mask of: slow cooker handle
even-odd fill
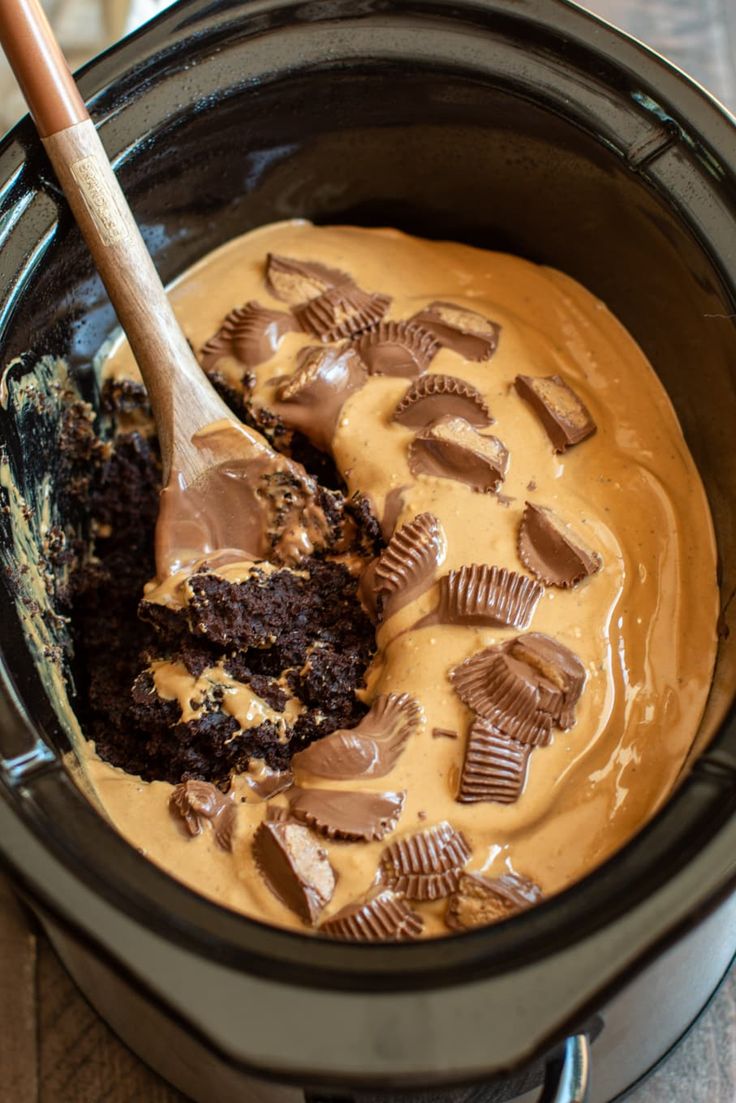
[[[590,1048],[587,1034],[577,1034],[567,1038],[557,1055],[548,1061],[541,1096],[536,1103],[587,1103],[589,1096]],[[360,1103],[361,1095],[342,1095],[305,1091],[303,1103]],[[446,1099],[449,1103],[456,1098],[469,1099],[483,1099],[485,1093],[481,1086],[479,1092],[468,1095],[467,1090],[457,1093],[451,1090],[439,1093],[436,1098],[440,1100]]]
[[[589,1093],[590,1071],[590,1049],[588,1037],[584,1033],[568,1037],[558,1058],[551,1059],[547,1065],[543,1090],[538,1103],[587,1103]]]

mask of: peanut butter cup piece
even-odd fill
[[[265,813],[265,822],[286,822],[292,818],[288,807],[281,805],[273,804],[269,804]]]
[[[359,592],[369,610],[376,613],[379,620],[383,620],[424,592],[433,582],[437,567],[444,559],[446,548],[445,534],[440,522],[433,514],[426,512],[419,515],[395,532],[384,551],[368,566],[361,580]]]
[[[433,727],[432,732],[432,737],[436,739],[439,738],[445,738],[453,740],[458,739],[458,732],[453,729],[438,727]]]
[[[473,656],[451,671],[450,677],[456,691],[463,702],[479,716],[490,722],[503,734],[533,746],[547,744],[551,738],[552,716],[541,708],[537,672],[525,663],[496,647],[490,647]]]
[[[232,356],[249,368],[253,368],[265,362],[275,355],[282,337],[288,332],[298,332],[299,328],[291,314],[268,309],[253,300],[235,309],[228,314],[219,330],[201,349],[199,358],[203,368],[208,371],[224,356]]]
[[[539,886],[525,876],[513,873],[496,878],[490,878],[477,874],[463,872],[459,880],[458,890],[449,898],[445,921],[448,927],[457,930],[464,930],[499,922],[541,902],[543,894]]]
[[[461,871],[469,859],[471,852],[464,836],[447,821],[443,821],[438,825],[392,842],[383,852],[380,861],[380,875],[382,883],[413,900],[434,900],[447,896],[457,888]]]
[[[420,375],[425,371],[439,349],[439,344],[428,331],[408,321],[383,321],[373,329],[356,339],[355,347],[370,374],[413,378]]]
[[[445,415],[463,417],[473,427],[484,428],[491,424],[493,420],[481,392],[465,381],[453,376],[434,373],[423,377],[414,383],[399,402],[393,414],[394,421],[411,428],[423,428]]]
[[[403,509],[405,492],[410,488],[407,484],[390,489],[384,503],[383,515],[380,520],[380,527],[383,540],[388,542],[393,534],[399,517]]]
[[[352,338],[378,325],[387,311],[391,301],[390,297],[377,293],[369,293],[350,283],[330,288],[314,299],[293,308],[295,318],[304,331],[324,342],[336,341],[342,338]]]
[[[333,348],[310,347],[300,352],[295,373],[283,382],[278,389],[275,410],[289,427],[298,429],[323,451],[329,450],[342,408],[348,397],[363,386],[367,377],[364,365],[355,351],[351,347]]]
[[[556,452],[561,453],[596,433],[596,426],[587,408],[571,388],[560,376],[538,377],[518,375],[515,381],[516,390],[537,415],[546,431]]]
[[[601,569],[602,561],[599,555],[580,541],[568,526],[552,510],[526,502],[518,537],[518,552],[523,563],[533,574],[547,585],[568,589]]]
[[[471,728],[461,775],[457,800],[462,803],[491,802],[510,804],[517,800],[523,791],[532,747],[502,734],[494,725],[483,719],[476,719]]]
[[[448,624],[462,624],[492,627],[508,626],[518,628],[527,628],[545,588],[538,582],[524,575],[496,566],[472,564],[451,572],[439,579],[440,595],[437,615],[440,622]]]
[[[586,678],[584,666],[576,654],[558,641],[542,633],[529,633],[515,638],[507,646],[508,654],[525,664],[536,672],[540,694],[540,707],[550,714],[556,726],[564,730],[571,728],[575,721],[575,708],[583,690]]]
[[[340,729],[318,740],[292,757],[292,766],[296,769],[320,777],[343,780],[371,777],[382,777],[389,773],[402,753],[409,739],[419,727],[422,719],[422,710],[418,702],[408,694],[390,694],[377,697],[366,716],[352,729]]]
[[[469,361],[484,361],[490,359],[497,347],[501,328],[498,324],[475,312],[451,303],[436,301],[411,318],[411,322],[419,325],[430,332],[443,346],[453,350]]]
[[[232,849],[232,839],[236,817],[236,807],[230,798],[226,796],[210,782],[195,780],[188,780],[177,785],[172,792],[169,801],[169,807],[173,816],[180,821],[190,836],[200,835],[205,822],[210,824],[216,841],[221,848],[228,851]]]
[[[266,265],[266,282],[269,289],[274,296],[293,306],[297,306],[317,297],[331,288],[353,283],[351,279],[345,272],[311,261],[304,261],[275,254],[268,254]]]
[[[503,734],[534,746],[550,742],[552,725],[565,730],[575,723],[575,707],[585,684],[585,671],[580,659],[560,642],[540,633],[528,633],[502,644],[483,649],[450,671],[449,677],[462,701],[479,716],[489,721]]]
[[[262,771],[255,773],[248,771],[243,772],[238,775],[238,782],[247,788],[247,803],[255,803],[264,802],[292,787],[295,782],[291,770],[277,771],[265,767]]]
[[[323,909],[333,896],[336,882],[336,875],[320,842],[307,827],[290,819],[269,819],[263,821],[257,829],[253,842],[253,855],[259,871],[274,894],[306,923],[314,925]]]
[[[415,476],[422,474],[459,481],[480,492],[494,492],[504,479],[508,464],[508,451],[498,437],[481,435],[465,418],[449,415],[440,418],[416,435],[410,446],[408,459],[411,472]]]
[[[367,901],[349,904],[320,926],[320,932],[333,938],[363,942],[400,941],[418,939],[423,930],[423,919],[414,912],[404,898],[390,889],[384,889]]]
[[[405,792],[381,792],[316,789],[293,789],[288,794],[291,816],[328,838],[333,839],[370,841],[382,839],[395,828],[401,814],[406,796]]]

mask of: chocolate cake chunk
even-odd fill
[[[174,784],[191,779],[199,779],[226,784],[232,772],[247,772],[252,758],[259,758],[276,771],[287,770],[291,754],[289,742],[285,742],[283,725],[267,720],[242,731],[237,719],[222,709],[222,694],[215,688],[209,698],[203,701],[194,718],[182,721],[179,702],[160,698],[150,672],[145,670],[133,683],[131,702],[124,711],[126,739],[120,732],[101,733],[98,742],[98,753],[113,764],[129,770],[132,747],[137,749],[136,770],[145,780],[163,780]]]
[[[339,728],[356,724],[366,710],[355,695],[374,650],[372,625],[357,603],[355,580],[342,565],[313,559],[302,572],[255,569],[244,582],[233,582],[205,570],[189,577],[190,601],[178,614],[177,626],[189,650],[181,651],[181,640],[172,642],[169,656],[185,655],[200,675],[205,657],[247,687],[282,717],[270,718],[243,729],[225,709],[223,685],[214,684],[204,698],[196,702],[197,716],[183,721],[178,704],[158,697],[150,672],[144,671],[136,680],[128,716],[145,741],[145,776],[177,781],[190,776],[223,781],[231,771],[247,770],[251,757],[262,758],[273,770],[286,770],[294,752]],[[201,637],[208,651],[193,665],[189,641]],[[117,738],[112,746],[104,742],[104,756],[122,765],[120,742]],[[288,719],[283,714],[288,698],[294,698],[299,710]],[[147,616],[158,607],[152,601],[144,604]]]
[[[314,559],[298,572],[283,570],[268,572],[256,567],[245,582],[232,583],[211,572],[201,572],[192,576],[190,582],[192,596],[188,610],[190,630],[220,646],[262,648],[276,647],[285,652],[285,658],[304,661],[308,647],[318,643],[339,643],[360,637],[368,639],[372,631],[367,618],[360,611],[356,600],[357,582],[343,565]]]
[[[103,414],[113,417],[120,432],[136,430],[149,433],[152,426],[152,415],[146,391],[142,382],[131,379],[111,379],[106,380],[102,386],[100,406]]]

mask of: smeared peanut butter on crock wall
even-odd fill
[[[453,244],[420,241],[391,230],[327,229],[286,222],[245,235],[208,256],[177,282],[170,295],[185,331],[197,350],[217,330],[228,310],[250,299],[284,309],[266,290],[262,272],[268,251],[343,269],[363,288],[393,296],[387,318],[407,318],[436,299],[473,310],[502,325],[498,350],[488,362],[472,363],[443,348],[428,369],[464,378],[481,391],[495,420],[490,430],[511,453],[501,498],[443,479],[411,475],[406,458],[413,431],[390,421],[391,412],[410,384],[408,379],[374,376],[345,402],[331,448],[350,490],[368,493],[379,515],[396,510],[399,488],[404,487],[396,527],[427,510],[441,519],[448,545],[440,573],[475,562],[523,570],[515,546],[525,499],[553,509],[602,557],[602,570],[571,590],[546,589],[530,626],[570,647],[582,659],[588,675],[573,728],[532,754],[526,790],[514,805],[456,803],[454,798],[471,717],[451,687],[447,671],[482,648],[517,635],[516,631],[450,626],[413,627],[436,603],[436,587],[398,611],[378,632],[379,651],[369,673],[366,701],[383,692],[411,692],[422,704],[425,721],[388,777],[359,783],[361,788],[408,793],[395,838],[446,819],[465,833],[473,852],[468,868],[496,875],[512,870],[528,875],[549,894],[561,890],[600,863],[634,834],[670,794],[694,738],[710,685],[715,654],[717,605],[715,543],[704,491],[666,394],[638,347],[602,303],[566,275],[511,257]],[[249,846],[267,805],[241,803],[233,856],[220,851],[208,830],[191,840],[177,829],[167,809],[170,785],[142,782],[98,760],[91,745],[86,768],[114,824],[150,858],[202,893],[268,922],[304,929],[299,920],[273,896],[254,867]],[[562,375],[589,408],[599,429],[594,437],[558,456],[538,420],[511,387],[516,374],[551,375]],[[323,918],[364,894],[373,883],[383,843],[324,843],[338,875],[337,891]],[[274,357],[256,369],[255,403],[272,405],[278,380],[293,373],[297,351],[315,339],[288,332]],[[105,370],[118,377],[136,375],[131,352],[120,343]],[[427,934],[444,933],[441,901],[424,925]],[[226,357],[217,370],[239,381],[244,366]],[[302,784],[349,789],[359,784],[304,778]],[[459,738],[433,737],[434,727],[457,732]],[[231,578],[249,566],[230,564]],[[243,781],[235,780],[234,791],[245,798]]]

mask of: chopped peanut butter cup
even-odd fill
[[[391,694],[377,697],[369,711],[355,728],[338,730],[316,741],[292,757],[292,764],[295,769],[320,777],[342,780],[372,777],[382,777],[389,773],[402,753],[409,739],[419,727],[422,720],[422,710],[418,702],[408,694]]]
[[[403,509],[405,493],[409,489],[408,485],[391,488],[386,496],[382,516],[380,520],[381,533],[385,542],[389,541],[395,529],[397,521]]]
[[[508,466],[508,451],[498,437],[481,435],[465,418],[454,416],[443,416],[416,435],[410,446],[408,460],[411,473],[416,476],[422,474],[459,481],[480,492],[494,492],[503,480]]]
[[[177,785],[172,792],[169,801],[169,807],[173,815],[179,819],[190,836],[196,836],[202,833],[203,824],[207,823],[211,825],[216,842],[225,850],[231,850],[236,817],[236,807],[232,800],[209,782],[197,780],[188,780]]]
[[[413,378],[420,375],[425,371],[439,349],[439,344],[429,332],[408,321],[382,321],[378,326],[356,339],[355,346],[370,374]]]
[[[486,403],[480,391],[465,381],[453,376],[433,373],[418,380],[412,385],[397,405],[392,420],[411,428],[423,428],[445,415],[463,417],[468,423],[478,428],[488,427],[493,421]]]
[[[563,452],[594,434],[596,426],[587,408],[571,388],[560,376],[536,377],[517,375],[515,382],[516,390],[538,416],[550,439],[556,452]]]
[[[550,714],[555,725],[566,731],[575,724],[575,707],[581,695],[586,680],[585,669],[579,658],[568,648],[555,639],[540,633],[529,633],[515,638],[507,646],[508,653],[536,671],[540,693],[540,707]]]
[[[362,578],[359,592],[369,610],[380,620],[385,619],[425,591],[434,581],[436,569],[443,561],[446,549],[444,530],[435,516],[430,513],[422,513],[403,526],[393,535],[386,548],[377,559],[370,563]]]
[[[445,738],[453,740],[458,739],[458,732],[453,729],[438,727],[433,727],[432,732],[432,737],[436,739],[439,738]]]
[[[324,342],[354,337],[379,325],[391,302],[390,297],[377,293],[367,293],[353,284],[346,284],[328,289],[316,298],[293,308],[295,317],[303,330]]]
[[[540,583],[524,575],[495,566],[473,564],[464,566],[458,570],[451,571],[440,579],[440,594],[437,618],[440,623],[476,625],[490,627],[508,626],[518,628],[528,627],[544,589]]]
[[[414,900],[434,900],[447,896],[456,889],[461,871],[469,859],[471,852],[464,836],[446,821],[407,837],[396,840],[383,851],[380,862],[380,875],[382,883]]]
[[[345,273],[316,262],[299,260],[274,254],[268,254],[266,265],[266,282],[269,289],[274,296],[288,303],[292,306],[297,306],[317,297],[331,288],[353,283],[351,278]]]
[[[419,938],[423,930],[423,919],[414,912],[404,898],[390,889],[385,889],[367,901],[349,904],[320,926],[320,932],[333,938],[364,942],[399,941]]]
[[[532,668],[493,646],[479,653],[463,663],[451,672],[451,680],[462,701],[478,715],[489,721],[504,734],[534,746],[548,743],[551,737],[552,717],[540,707],[540,696],[536,673]]]
[[[342,408],[348,397],[363,386],[367,377],[364,365],[355,351],[351,347],[333,348],[309,347],[300,352],[295,373],[280,385],[274,409],[289,427],[298,429],[323,451],[329,450]]]
[[[253,300],[243,306],[231,311],[216,334],[206,342],[200,352],[199,358],[203,368],[209,371],[223,356],[232,356],[249,368],[253,368],[265,362],[275,355],[282,337],[289,332],[298,332],[299,327],[291,314],[268,309]]]
[[[515,803],[523,791],[532,747],[502,734],[494,725],[484,719],[477,719],[471,728],[459,785],[458,801],[462,803],[473,803],[487,801],[505,804]]]
[[[315,924],[321,912],[334,894],[336,875],[320,842],[307,827],[291,819],[265,819],[257,829],[253,842],[253,854],[256,864],[264,879],[276,896],[306,923]]]
[[[294,789],[287,794],[292,817],[331,839],[372,841],[382,839],[396,827],[404,805],[405,793],[311,789]]]
[[[601,569],[602,561],[598,554],[586,546],[552,510],[526,502],[518,537],[518,552],[523,563],[533,574],[547,585],[568,589]]]
[[[293,774],[290,770],[278,771],[271,770],[266,767],[262,772],[255,774],[246,771],[238,775],[238,782],[246,787],[247,791],[246,802],[255,803],[266,801],[290,788],[294,782]]]
[[[489,647],[477,653],[450,672],[450,679],[463,703],[498,729],[502,734],[533,746],[544,745],[550,741],[552,726],[567,730],[574,722],[574,710],[585,683],[585,669],[576,655],[558,641],[539,633],[528,633],[503,644]]]
[[[448,927],[458,930],[465,930],[501,921],[542,901],[543,894],[539,886],[525,876],[513,873],[496,878],[489,878],[477,874],[463,872],[459,880],[458,890],[449,899],[445,920]]]
[[[475,361],[489,360],[497,348],[501,327],[496,323],[475,312],[451,303],[435,301],[412,318],[412,323],[420,325],[431,333],[443,346],[453,350],[468,360]]]

